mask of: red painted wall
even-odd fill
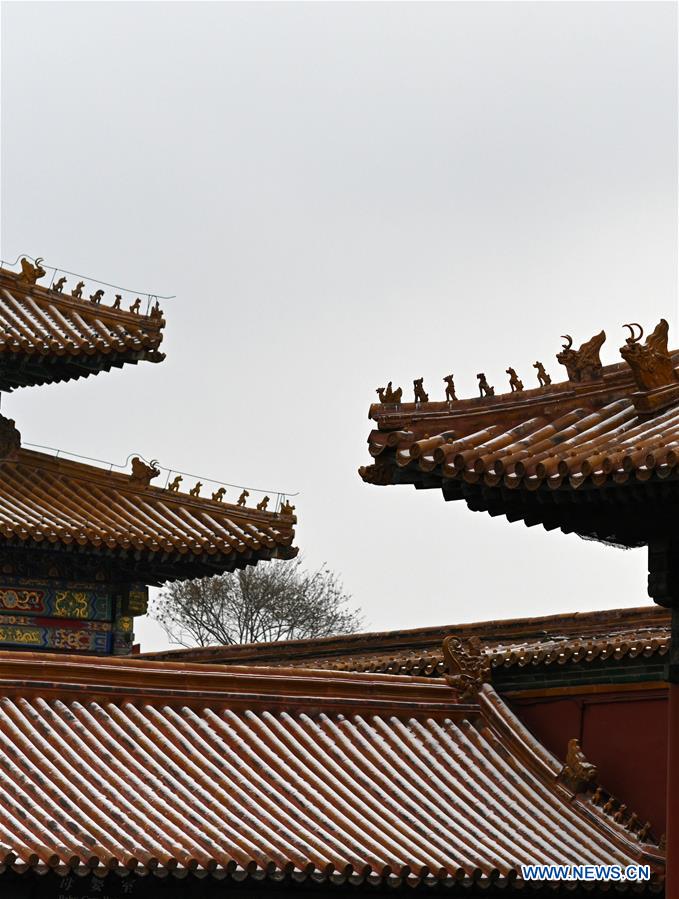
[[[573,737],[578,737],[586,758],[598,766],[600,784],[620,801],[626,804],[630,812],[636,811],[642,821],[650,820],[656,838],[665,832],[665,810],[667,751],[667,696],[665,690],[599,694],[590,694],[538,699],[515,698],[510,702],[516,714],[552,753],[561,759],[565,758],[567,742]]]

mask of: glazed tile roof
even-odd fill
[[[17,387],[74,379],[143,360],[159,363],[165,356],[159,351],[165,321],[161,314],[144,315],[91,302],[87,297],[79,299],[36,284],[26,284],[18,274],[0,268],[0,390],[10,391]]]
[[[630,486],[629,497],[642,485],[652,482],[645,495],[656,497],[679,477],[679,383],[663,389],[665,398],[655,411],[644,404],[653,391],[641,391],[630,367],[625,362],[601,368],[601,378],[556,384],[471,400],[371,405],[369,416],[378,426],[369,434],[368,445],[374,463],[358,469],[364,481],[379,485],[409,483],[419,488],[440,488],[447,500],[464,499],[472,510],[506,515],[510,521],[522,520],[528,525],[538,524],[628,545],[639,545],[647,540],[640,519],[611,517],[595,521],[594,511],[575,508],[578,493],[591,503],[596,494],[596,502],[618,501],[610,487]],[[679,379],[679,353],[671,354],[675,379]],[[576,495],[566,501],[564,492]]]
[[[445,673],[442,645],[444,638],[451,635],[463,638],[480,637],[484,651],[489,655],[493,670],[515,667],[531,669],[538,665],[561,665],[666,656],[669,650],[670,636],[670,612],[651,605],[638,608],[514,619],[303,640],[233,646],[217,646],[169,650],[145,654],[146,658],[210,663],[263,665],[440,677]]]
[[[362,884],[520,885],[520,863],[651,864],[655,880],[645,888],[659,889],[664,865],[660,851],[594,803],[587,792],[575,795],[558,779],[562,766],[535,741],[489,686],[482,687],[476,703],[461,704],[446,681],[283,669],[233,668],[1,652],[0,665],[0,869],[19,871],[171,875],[208,874],[221,877]]]
[[[293,546],[295,517],[216,501],[145,484],[128,475],[18,447],[4,455],[0,464],[0,547],[30,546],[34,549],[70,549],[116,556],[124,567],[124,561],[134,561],[135,571],[149,583],[222,572],[270,558],[291,558],[298,552]]]

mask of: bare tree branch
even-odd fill
[[[357,632],[364,624],[361,610],[349,608],[351,597],[345,593],[339,578],[324,565],[314,572],[303,570],[302,558],[293,561],[273,562],[214,577],[167,584],[151,607],[152,615],[163,627],[171,642],[187,647],[310,638]]]

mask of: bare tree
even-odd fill
[[[291,561],[275,561],[218,576],[167,584],[151,607],[153,616],[160,622],[171,641],[183,646],[244,643],[329,636],[335,634],[356,632],[363,624],[362,611],[348,607],[351,597],[345,593],[338,577],[324,566],[312,573],[302,568],[302,559]]]

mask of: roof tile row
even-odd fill
[[[139,483],[128,475],[103,470],[96,467],[20,448],[0,462],[0,542],[38,546],[79,546],[91,551],[112,551],[118,554],[145,554],[146,559],[161,558],[166,562],[205,566],[205,573],[216,573],[262,558],[295,556],[293,542],[295,517],[211,500]]]
[[[662,854],[607,815],[585,795],[572,796],[557,780],[562,766],[539,746],[489,687],[482,688],[476,706],[458,705],[451,687],[426,681],[330,673],[159,664],[0,653],[0,862],[17,870],[90,870],[102,873],[121,868],[142,873],[209,873],[215,876],[303,876],[353,882],[460,883],[519,882],[521,863],[652,864],[655,889],[662,874]],[[375,699],[389,689],[392,712],[375,710]],[[347,705],[345,713],[333,707],[339,700]]]

